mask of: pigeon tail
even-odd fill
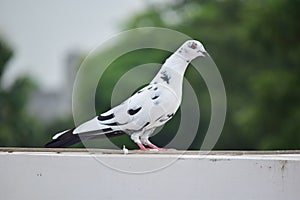
[[[75,128],[74,128],[67,131],[66,131],[58,137],[49,142],[44,146],[47,148],[54,148],[67,147],[77,143],[81,142],[81,140],[78,134],[73,134],[73,132]]]
[[[49,142],[44,146],[47,148],[61,148],[70,146],[80,142],[92,139],[98,139],[100,138],[120,136],[121,135],[126,134],[125,132],[117,130],[113,130],[109,128],[102,129],[98,131],[92,131],[84,133],[74,134],[74,132],[75,128],[74,128],[67,131],[60,133],[53,137],[53,140]]]

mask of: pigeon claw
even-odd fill
[[[152,144],[148,144],[147,147],[148,145],[151,149],[155,149],[159,151],[163,150],[167,150],[166,149],[157,147],[156,145]]]
[[[140,149],[140,150],[145,151],[155,151],[168,150],[166,149],[157,147],[157,146],[153,144],[150,144],[146,145],[150,148],[146,148],[142,143],[137,143],[137,144]]]

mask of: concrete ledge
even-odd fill
[[[220,155],[268,155],[273,154],[277,155],[298,154],[300,155],[300,150],[292,150],[260,151],[226,151],[192,151],[172,150],[158,151],[160,152],[150,151],[131,150],[130,149],[129,154],[186,154],[191,155],[191,154]],[[51,152],[62,153],[67,152],[82,153],[89,152],[101,154],[121,154],[125,153],[121,150],[107,149],[97,149],[75,148],[26,148],[6,147],[2,147],[1,149],[0,147],[0,152],[6,152],[10,153],[17,152]]]
[[[1,148],[0,153],[0,180],[1,199],[9,200],[14,199],[116,199],[225,199],[300,199],[300,151],[214,151],[210,152],[200,151],[172,151],[152,152],[130,151],[125,156],[122,150],[82,149],[41,149],[19,148]]]

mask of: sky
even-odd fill
[[[65,77],[65,67],[67,56],[70,52],[76,51],[87,52],[102,42],[108,39],[119,32],[129,18],[142,11],[150,4],[156,2],[152,0],[75,0],[9,0],[0,0],[0,38],[6,42],[13,50],[14,53],[13,57],[9,62],[3,78],[3,86],[8,87],[17,77],[25,74],[30,76],[38,85],[42,90],[49,91],[55,91],[62,85]]]

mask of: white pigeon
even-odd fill
[[[66,147],[84,140],[106,137],[116,136],[124,134],[130,135],[132,140],[138,145],[141,150],[155,149],[159,150],[163,149],[158,147],[149,141],[149,138],[157,127],[159,127],[163,125],[172,118],[180,106],[182,99],[182,90],[184,73],[190,62],[197,57],[204,57],[208,55],[204,47],[199,41],[193,40],[188,40],[173,54],[167,59],[155,77],[149,84],[119,105],[106,112],[101,114],[77,127],[57,134],[52,138],[53,140],[46,144],[45,147],[53,148],[56,147]]]

